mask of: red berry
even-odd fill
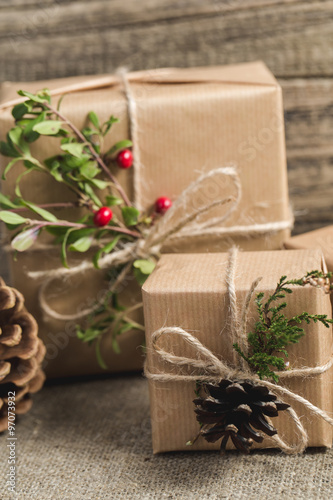
[[[117,156],[117,163],[120,168],[127,169],[131,167],[133,163],[133,156],[131,150],[127,149],[123,149],[125,150],[120,151]]]
[[[158,213],[164,214],[172,205],[172,201],[167,197],[161,196],[163,197],[158,198],[155,203],[155,211]]]
[[[95,212],[93,220],[95,225],[95,226],[102,227],[107,225],[111,220],[113,216],[112,210],[108,207],[104,206],[99,209],[99,210]]]

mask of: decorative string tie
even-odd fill
[[[248,366],[239,356],[235,356],[232,365],[220,359],[206,347],[192,334],[179,327],[163,327],[152,333],[152,350],[167,364],[177,369],[184,367],[190,369],[190,373],[186,374],[171,372],[151,372],[147,361],[145,365],[145,374],[148,379],[159,382],[198,382],[218,384],[222,379],[237,381],[246,379],[260,384],[275,392],[286,396],[290,399],[304,406],[314,415],[321,418],[333,426],[333,418],[326,412],[314,405],[306,399],[282,385],[265,380],[260,380],[257,374],[253,373]],[[226,276],[230,313],[230,324],[228,341],[232,344],[237,343],[246,350],[246,329],[249,307],[255,290],[261,278],[256,279],[253,283],[244,302],[240,318],[236,296],[234,281],[238,249],[234,248],[230,251]],[[293,408],[289,406],[287,410],[298,431],[299,439],[295,445],[290,445],[277,435],[271,437],[282,451],[288,454],[295,454],[303,452],[308,444],[308,434],[301,421],[299,416]],[[292,369],[276,372],[280,379],[295,377],[312,377],[327,372],[333,365],[333,354],[325,365]],[[168,351],[159,345],[159,339],[177,335],[195,350],[196,357],[180,356]]]

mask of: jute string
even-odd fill
[[[127,70],[124,68],[120,68],[118,72],[122,82],[127,101],[130,130],[130,137],[133,144],[132,149],[133,153],[134,191],[134,199],[135,205],[140,211],[142,210],[141,201],[141,181],[140,183],[142,163],[141,162],[141,154],[139,144],[139,131],[137,115],[137,106],[127,75]]]
[[[179,327],[163,327],[152,333],[152,350],[165,362],[175,368],[187,367],[192,373],[186,374],[171,372],[150,372],[148,360],[145,366],[145,374],[148,379],[158,382],[193,382],[197,381],[211,383],[218,383],[223,379],[240,380],[245,379],[260,383],[276,393],[284,395],[306,407],[312,414],[321,418],[333,426],[333,418],[327,413],[296,393],[279,384],[273,383],[268,380],[260,380],[259,377],[242,364],[239,356],[233,360],[233,366],[221,360],[190,333]],[[248,311],[254,291],[261,278],[254,281],[244,303],[241,321],[239,317],[234,278],[237,258],[237,249],[233,248],[229,254],[229,260],[226,275],[230,312],[229,316],[230,326],[229,342],[244,344]],[[308,435],[299,417],[291,406],[287,410],[298,431],[299,439],[295,445],[289,445],[278,435],[268,438],[275,441],[279,448],[287,454],[295,454],[303,452],[308,444]],[[176,336],[180,337],[195,350],[196,357],[180,356],[161,347],[158,342],[161,337],[169,337]],[[320,366],[300,368],[277,372],[280,378],[301,377],[311,377],[328,371],[333,365],[333,355],[328,362]]]
[[[203,174],[187,188],[183,192],[164,216],[160,218],[154,226],[142,234],[142,238],[125,244],[120,243],[114,252],[99,259],[99,268],[104,269],[133,263],[137,259],[153,257],[158,259],[164,244],[172,244],[175,239],[196,237],[204,234],[212,236],[230,236],[245,235],[249,237],[255,237],[261,234],[268,234],[292,227],[293,223],[292,217],[288,220],[252,224],[247,226],[235,225],[231,227],[223,227],[222,224],[228,220],[238,207],[242,196],[241,182],[235,166],[232,165],[214,169],[207,173]],[[94,269],[93,263],[85,259],[81,264],[70,268],[57,268],[47,271],[32,272],[28,273],[29,277],[36,279],[44,279],[39,291],[39,298],[40,306],[46,318],[50,317],[62,321],[76,320],[91,314],[100,304],[95,305],[71,314],[63,314],[55,310],[49,303],[47,296],[47,290],[54,280],[60,278],[65,279]],[[134,170],[134,183],[135,205],[141,210],[141,175],[143,167],[141,159],[139,143],[139,130],[136,101],[130,85],[126,70],[122,69],[117,73],[122,82],[128,105],[130,132],[133,144]],[[196,207],[198,196],[203,194],[205,185],[211,180],[217,183],[227,179],[231,181],[230,190],[235,192],[216,199],[207,196],[202,206]],[[200,217],[216,207],[221,207],[228,204],[227,210],[221,216],[211,217],[205,220]],[[127,266],[130,273],[131,265]]]

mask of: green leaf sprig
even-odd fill
[[[249,365],[258,375],[260,379],[271,378],[277,383],[280,376],[273,370],[281,371],[286,369],[286,358],[288,358],[287,345],[298,343],[305,333],[302,324],[307,324],[321,322],[326,328],[333,324],[333,320],[322,314],[311,314],[304,312],[289,318],[283,312],[287,305],[285,300],[281,302],[288,295],[293,293],[291,286],[299,286],[303,287],[309,284],[314,287],[321,288],[329,294],[333,287],[329,281],[333,274],[315,270],[308,273],[301,279],[287,280],[287,276],[282,276],[279,281],[274,292],[264,302],[264,292],[257,293],[255,301],[259,320],[254,325],[254,330],[248,334],[249,352],[248,356],[243,352],[238,343],[233,344],[234,349]]]
[[[118,142],[104,152],[104,139],[118,119],[112,115],[102,124],[94,110],[87,115],[87,125],[80,130],[60,110],[63,97],[59,100],[57,107],[52,105],[50,92],[47,88],[35,94],[21,90],[18,94],[27,99],[13,107],[12,114],[15,124],[6,136],[6,140],[0,142],[0,153],[9,159],[2,176],[4,182],[9,172],[19,164],[25,166],[24,171],[17,176],[14,199],[0,193],[0,218],[14,234],[10,244],[16,252],[27,251],[45,231],[53,235],[55,244],[60,246],[61,259],[63,266],[68,267],[68,252],[78,252],[83,253],[98,246],[92,258],[94,266],[98,269],[100,259],[128,242],[143,237],[145,231],[154,221],[155,214],[140,213],[132,204],[123,188],[112,171],[116,156],[121,150],[132,147],[132,141],[125,139]],[[104,334],[112,332],[114,350],[119,352],[117,337],[132,328],[143,329],[143,326],[132,320],[129,315],[133,311],[122,308],[118,303],[118,291],[111,288],[103,304],[99,304],[93,315],[87,319],[84,327],[78,326],[78,337],[85,342],[91,343],[95,342],[97,357],[101,366],[105,367],[101,352],[101,339]],[[75,195],[75,201],[56,202],[39,205],[25,198],[21,191],[20,185],[21,179],[32,172],[37,172],[51,177],[71,193]],[[43,136],[53,137],[60,146],[57,154],[40,161],[33,154],[30,146]],[[132,274],[141,286],[156,265],[153,258],[134,261],[131,265]],[[94,223],[94,213],[101,207],[112,207],[113,217],[109,224],[98,228]],[[72,220],[59,219],[56,214],[58,210],[63,208],[72,209]],[[86,213],[83,217],[74,217],[78,208],[84,209]]]

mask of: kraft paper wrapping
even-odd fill
[[[298,235],[288,239],[284,243],[284,247],[287,249],[312,249],[317,248],[321,249],[324,255],[328,270],[333,272],[333,226],[328,226],[310,232]]]
[[[197,337],[202,344],[223,360],[232,363],[232,346],[225,342],[228,331],[228,302],[225,275],[229,254],[192,254],[172,255],[163,255],[156,269],[143,286],[144,311],[146,327],[147,360],[149,372],[168,372],[177,373],[177,369],[162,361],[152,348],[151,339],[153,332],[162,327],[179,326]],[[200,429],[194,413],[195,383],[174,381],[168,383],[149,380],[151,409],[153,448],[155,453],[177,450],[202,450],[217,449],[220,443],[210,444],[201,438],[192,446],[186,446],[186,442],[193,439]],[[281,275],[298,278],[303,276],[307,271],[321,268],[321,252],[316,250],[238,253],[235,286],[240,308],[253,281],[260,276],[264,277],[257,288],[257,292],[272,293]],[[330,359],[333,347],[332,330],[318,324],[305,325],[306,334],[297,345],[288,348],[290,365],[294,368],[324,364]],[[323,374],[304,379],[293,378],[279,382],[329,413],[333,412],[332,380],[333,369]],[[293,294],[289,296],[286,314],[293,315],[304,312],[326,314],[331,317],[330,297],[314,287],[295,288]],[[332,441],[332,427],[317,417],[312,417],[305,407],[283,397],[285,401],[290,403],[298,414],[309,435],[309,445],[331,447]],[[196,352],[177,336],[164,339],[160,338],[159,345],[177,355],[196,358]],[[289,443],[295,443],[297,439],[296,430],[292,421],[287,415],[280,414],[272,420],[281,437]],[[256,319],[255,304],[252,302],[249,314],[248,332],[253,328]],[[266,438],[260,447],[275,447],[274,443]]]
[[[99,374],[107,372],[98,365],[94,347],[83,343],[76,335],[76,325],[81,321],[59,321],[43,315],[38,302],[38,293],[44,279],[34,280],[27,278],[28,271],[39,271],[59,267],[59,248],[38,249],[20,254],[17,262],[12,265],[14,280],[18,283],[31,313],[38,318],[39,328],[39,334],[46,346],[46,354],[43,366],[49,378]],[[64,314],[71,314],[91,306],[107,291],[107,282],[102,272],[89,271],[66,279],[65,283],[60,279],[53,282],[47,290],[48,301],[56,311],[60,311]],[[101,352],[109,372],[141,370],[144,360],[142,347],[144,336],[142,331],[137,330],[123,333],[117,340],[120,348],[120,354],[115,353],[112,347],[112,336],[105,335],[101,343]],[[121,303],[129,307],[141,301],[141,290],[133,278],[125,283],[123,292],[119,295]],[[80,263],[80,255],[72,258],[70,262],[74,265]],[[143,322],[142,314],[138,314],[134,319]]]
[[[137,203],[145,209],[149,209],[161,194],[176,199],[186,187],[203,173],[217,167],[232,163],[237,165],[242,185],[242,198],[238,209],[224,226],[243,226],[289,220],[282,96],[280,86],[262,62],[232,66],[184,69],[169,69],[129,73],[128,78],[136,104],[141,162]],[[80,128],[86,124],[89,111],[94,110],[103,122],[112,114],[120,119],[106,139],[104,149],[129,136],[128,107],[122,84],[116,76],[74,78],[30,83],[3,83],[1,90],[1,103],[15,98],[15,90],[20,88],[32,91],[47,87],[53,91],[55,101],[63,92],[68,92],[61,105],[62,112]],[[67,326],[42,317],[37,305],[37,285],[27,277],[26,270],[51,269],[61,263],[54,252],[33,250],[19,256],[17,262],[11,264],[14,285],[28,294],[27,303],[39,320],[41,337],[47,342],[46,335],[50,332],[56,334]],[[98,372],[94,352],[72,337],[67,347],[54,359],[49,360],[48,374],[61,376]],[[33,173],[22,180],[21,189],[24,197],[37,203],[69,201],[73,196],[51,178]],[[214,234],[174,241],[164,249],[170,252],[225,251],[232,243],[231,238],[219,234]],[[138,343],[138,333],[128,332],[127,337],[131,350],[125,342],[122,357],[105,354],[112,362],[108,365],[111,372],[142,367],[142,357],[133,348]],[[266,250],[280,248],[283,240],[289,237],[289,228],[274,233],[254,237],[242,236],[233,239],[241,248],[249,250]],[[97,290],[102,277],[97,272],[79,289],[70,294],[67,284],[56,299],[59,311],[70,308],[76,309],[85,297],[86,289]],[[57,140],[43,137],[33,145],[34,154],[41,160],[57,152]],[[234,194],[229,185],[216,183],[213,178],[202,194],[205,200]],[[126,171],[116,168],[114,172],[128,194],[133,200],[133,169]],[[15,179],[22,169],[19,165],[10,174],[2,187],[4,194],[13,194]],[[1,136],[13,125],[10,108],[0,111]],[[71,213],[65,210],[56,212],[59,218],[72,217]],[[206,215],[211,218],[220,213],[216,208]],[[131,291],[125,293],[127,301],[132,295]],[[2,167],[6,160],[1,158]]]

